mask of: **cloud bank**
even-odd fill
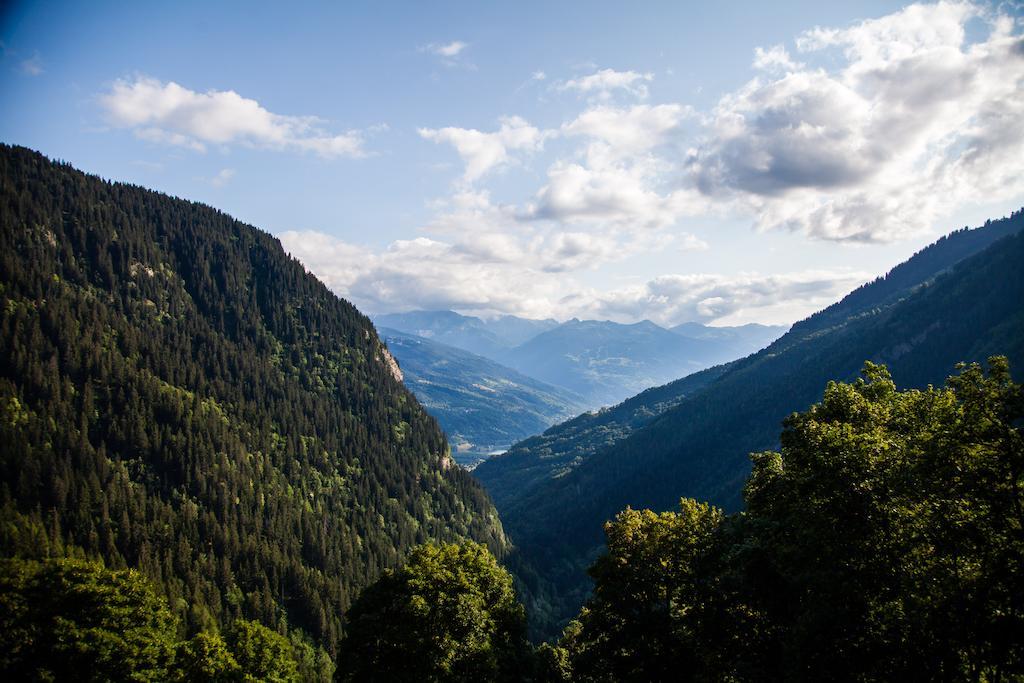
[[[461,242],[421,238],[394,241],[383,252],[364,248],[316,231],[289,231],[279,235],[284,247],[333,289],[373,312],[450,308],[478,314],[508,313],[528,317],[572,317],[608,319],[626,322],[647,319],[666,326],[686,321],[727,321],[731,318],[784,324],[794,320],[794,313],[821,308],[871,278],[867,273],[846,270],[830,271],[820,270],[783,274],[664,274],[641,284],[601,290],[586,286],[565,272],[616,257],[616,244],[587,233],[561,233],[548,240],[540,239],[521,244],[493,235]]]

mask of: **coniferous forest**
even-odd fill
[[[0,543],[5,554],[36,559],[68,556],[101,561],[112,569],[135,568],[156,587],[186,631],[225,627],[244,617],[280,630],[299,629],[333,656],[350,602],[386,568],[396,566],[412,546],[429,541],[478,540],[500,555],[506,544],[496,514],[482,488],[464,471],[452,465],[443,433],[392,373],[388,355],[368,319],[334,295],[283,251],[276,239],[208,207],[89,176],[23,148],[4,146],[0,152],[0,413]]]
[[[617,681],[1024,680],[1024,390],[1013,378],[1020,352],[1020,304],[979,295],[986,274],[999,276],[1003,294],[1019,289],[1021,237],[1009,229],[1001,242],[966,233],[944,247],[965,253],[915,275],[905,269],[850,296],[848,316],[833,306],[764,353],[643,394],[606,413],[578,418],[512,451],[525,471],[504,473],[501,505],[516,502],[506,483],[521,477],[550,494],[567,471],[583,483],[601,466],[605,491],[641,481],[613,456],[615,447],[639,463],[653,450],[689,437],[711,454],[713,434],[691,435],[677,423],[703,406],[706,424],[734,424],[707,414],[730,409],[706,398],[731,388],[733,409],[747,410],[766,401],[743,368],[781,364],[809,401],[773,427],[758,421],[752,444],[773,428],[777,448],[747,454],[748,469],[701,460],[701,490],[730,503],[727,508],[680,494],[675,512],[619,506],[603,526],[605,544],[587,560],[593,590],[566,626],[540,645],[528,641],[530,612],[545,607],[543,563],[507,538],[490,497],[476,480],[452,461],[444,433],[402,384],[397,366],[368,319],[312,276],[269,235],[204,205],[93,177],[24,148],[3,146],[0,153],[0,667],[7,680],[345,681]],[[518,517],[518,529],[542,536],[563,525],[578,535],[544,560],[571,576],[601,525],[576,529],[593,509],[557,510],[559,499],[548,495]],[[829,364],[800,369],[794,358],[858,354],[880,348],[890,355],[893,369],[860,358],[861,377],[820,378]],[[930,321],[947,337],[901,345],[909,327]],[[556,455],[557,476],[528,458],[539,443]],[[986,302],[960,320],[939,304]],[[988,360],[960,365],[946,357],[963,349],[971,362],[983,350]],[[948,380],[920,386],[943,363]],[[594,507],[620,500],[606,492]],[[671,453],[646,460],[660,468]]]

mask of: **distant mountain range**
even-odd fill
[[[627,506],[662,510],[674,508],[680,497],[693,497],[735,510],[741,505],[741,490],[749,472],[748,453],[776,447],[782,419],[819,399],[826,381],[855,379],[865,360],[887,364],[900,387],[918,387],[941,383],[959,361],[984,361],[989,354],[1007,355],[1018,378],[1024,365],[1024,211],[1005,219],[987,222],[983,228],[953,232],[836,304],[800,322],[763,351],[646,392],[597,415],[582,415],[512,447],[507,454],[485,461],[473,474],[487,486],[520,553],[518,571],[542,633],[553,634],[558,624],[576,612],[590,588],[585,569],[602,546],[602,523]]]
[[[447,434],[455,460],[465,466],[472,467],[497,449],[504,450],[512,443],[541,432],[553,424],[576,414],[585,408],[582,397],[523,375],[494,361],[458,348],[384,327],[377,329],[401,367],[405,383],[428,412],[437,419]]]
[[[538,335],[503,354],[502,360],[511,367],[549,383],[565,387],[584,396],[592,407],[614,404],[649,387],[660,385],[715,364],[735,359],[757,350],[784,333],[785,328],[752,325],[736,328],[710,328],[694,323],[669,331],[649,321],[632,324],[573,319]]]
[[[505,352],[543,332],[557,327],[559,323],[552,319],[537,320],[508,316],[487,320],[472,316],[462,315],[452,311],[442,310],[438,311],[417,311],[371,316],[376,325],[427,339],[461,349],[495,360],[500,359]]]
[[[710,327],[695,323],[685,323],[669,330],[648,321],[631,324],[575,319],[562,323],[551,320],[531,320],[508,315],[489,321],[448,311],[416,311],[407,313],[374,316],[376,326],[431,340],[486,357],[526,376],[581,397],[584,408],[595,408],[613,404],[646,388],[662,384],[715,364],[741,357],[762,348],[786,331],[786,327],[755,325],[736,327]]]

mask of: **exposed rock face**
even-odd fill
[[[396,359],[392,356],[387,347],[381,344],[379,348],[380,356],[378,359],[384,363],[394,378],[399,382],[403,381],[404,377],[402,372]]]

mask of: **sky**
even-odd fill
[[[450,308],[466,314],[715,324],[792,323],[883,273],[944,233],[1008,214],[1024,205],[1024,13],[1021,2],[938,3],[816,2],[213,3],[7,2],[0,5],[0,141],[30,147],[95,174],[207,203],[279,237],[287,250],[338,293],[368,313]]]

